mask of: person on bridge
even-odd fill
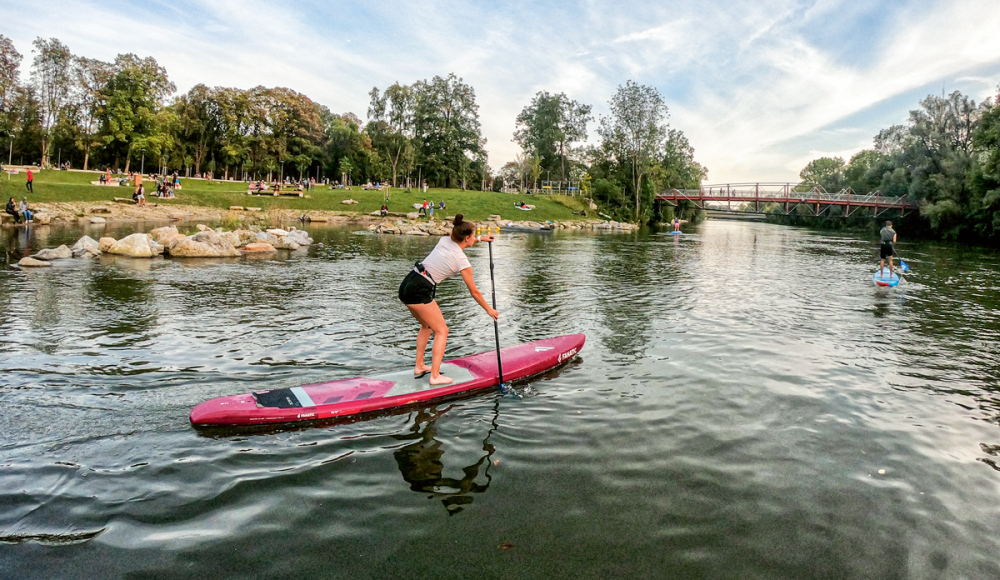
[[[880,231],[880,239],[881,243],[880,252],[880,271],[884,270],[886,258],[889,262],[890,278],[893,273],[893,263],[892,258],[895,254],[894,249],[894,244],[897,239],[897,234],[892,226],[892,222],[887,220],[885,226]]]

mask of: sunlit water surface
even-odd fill
[[[493,392],[345,424],[318,424],[259,431],[198,432],[188,425],[189,409],[208,398],[406,368],[412,364],[416,326],[395,296],[399,281],[435,239],[374,236],[337,228],[313,229],[316,246],[266,260],[70,260],[46,270],[0,271],[0,577],[9,578],[992,578],[1000,577],[1000,424],[997,253],[938,244],[900,244],[913,271],[896,290],[873,288],[874,241],[759,223],[710,221],[678,237],[649,232],[637,234],[502,235],[494,248],[504,345],[582,331],[589,339],[578,360],[503,397]],[[493,348],[493,326],[458,281],[449,281],[437,293],[451,328],[448,356],[464,356]],[[7,260],[80,237],[82,229],[3,230]],[[469,250],[480,288],[490,290],[486,247]]]

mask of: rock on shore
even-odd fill
[[[81,237],[71,248],[65,245],[52,249],[45,249],[32,256],[20,259],[19,265],[29,267],[42,267],[51,266],[51,260],[73,258],[88,258],[98,256],[104,253],[140,258],[150,258],[164,254],[180,258],[239,257],[243,255],[266,255],[279,249],[294,250],[311,245],[315,241],[304,231],[293,228],[262,231],[256,227],[224,232],[220,227],[214,230],[203,224],[199,224],[197,233],[187,236],[179,232],[176,226],[168,226],[154,229],[149,233],[135,233],[118,240],[111,237],[101,237],[99,242],[88,236]]]
[[[162,254],[164,250],[164,247],[152,239],[149,234],[141,233],[135,233],[115,242],[106,252],[110,254],[121,255],[137,258],[150,258]]]
[[[58,259],[67,259],[73,257],[73,252],[67,245],[62,245],[54,249],[44,249],[30,257],[40,260],[48,261]]]
[[[85,255],[93,257],[101,255],[100,244],[88,236],[82,236],[71,249],[73,257],[84,257]]]
[[[51,267],[51,263],[47,261],[41,260],[36,259],[31,257],[24,257],[19,260],[18,265],[22,267]]]

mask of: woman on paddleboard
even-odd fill
[[[499,313],[489,305],[474,283],[472,268],[464,250],[480,241],[493,242],[493,235],[475,236],[473,223],[463,221],[463,214],[458,214],[455,218],[453,228],[449,237],[443,237],[432,252],[421,262],[416,263],[414,268],[404,279],[399,288],[399,298],[421,325],[417,338],[416,365],[414,371],[415,378],[420,378],[431,372],[430,385],[446,385],[453,382],[452,378],[439,375],[447,340],[448,328],[435,298],[436,286],[456,273],[460,273],[473,298],[495,321]],[[426,347],[432,333],[435,337],[432,352],[432,364],[429,370],[424,361]]]

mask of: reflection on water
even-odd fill
[[[708,222],[675,237],[655,232],[534,236],[504,233],[493,246],[503,345],[583,331],[589,339],[579,359],[520,388],[521,398],[490,393],[348,421],[198,434],[186,420],[192,406],[213,397],[410,368],[417,327],[395,296],[400,279],[437,240],[315,227],[311,248],[257,259],[187,260],[113,258],[65,261],[43,270],[0,269],[0,574],[5,578],[229,578],[484,577],[998,578],[1000,463],[1000,257],[992,251],[939,244],[899,244],[913,270],[896,290],[875,289],[870,280],[878,258],[873,240],[759,223]],[[493,324],[456,280],[442,285],[437,294],[450,327],[448,357],[464,356],[493,349]],[[83,233],[122,237],[124,227],[2,229],[7,264],[41,248],[73,243]],[[469,251],[480,289],[489,290],[488,248],[479,245]]]
[[[435,407],[418,411],[411,432],[393,436],[400,441],[411,442],[393,452],[403,478],[413,491],[430,494],[431,498],[439,498],[450,515],[462,511],[463,507],[474,502],[474,494],[485,493],[491,480],[489,471],[495,447],[489,443],[489,437],[497,428],[496,416],[499,412],[499,401],[496,402],[496,413],[482,444],[484,455],[473,464],[462,468],[463,478],[444,477],[445,463],[443,459],[445,452],[443,442],[436,439],[436,421],[452,408],[450,407],[439,410]],[[481,470],[483,474],[483,483],[478,483]]]

